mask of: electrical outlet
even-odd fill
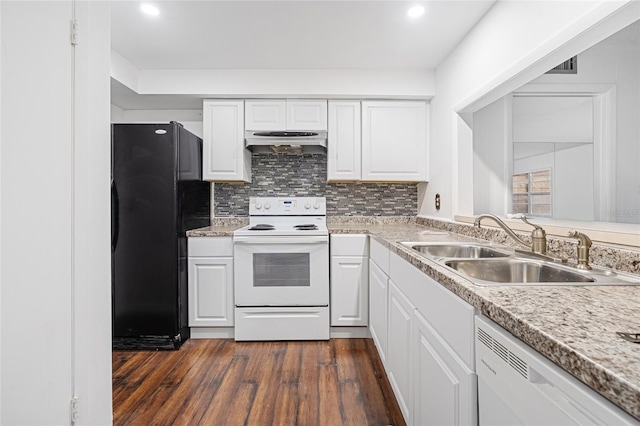
[[[440,195],[438,192],[435,196],[435,208],[438,212],[440,209],[441,203],[440,199]]]

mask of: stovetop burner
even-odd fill
[[[328,237],[328,230],[326,224],[326,199],[322,197],[250,197],[249,204],[249,225],[234,231],[234,237],[241,239],[247,237],[265,238],[286,237],[305,238]]]
[[[317,230],[318,228],[316,224],[301,224],[299,225],[295,225],[294,228],[298,230]]]
[[[257,224],[247,229],[250,229],[248,230],[264,231],[273,230],[275,229],[274,225],[270,224]]]

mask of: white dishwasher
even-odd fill
[[[479,426],[498,425],[640,425],[637,420],[544,357],[499,326],[483,316],[476,316],[476,366],[478,381]]]

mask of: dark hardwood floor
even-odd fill
[[[113,391],[114,425],[383,425],[405,425],[402,416],[371,339],[333,339],[329,341],[291,342],[237,342],[228,339],[212,340],[192,340],[187,341],[179,351],[113,351]]]

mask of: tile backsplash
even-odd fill
[[[417,184],[353,183],[327,183],[327,154],[298,154],[254,153],[252,157],[252,182],[248,184],[216,183],[214,187],[214,217],[237,217],[248,216],[248,202],[250,196],[325,196],[327,200],[327,215],[332,216],[415,216],[417,212]]]

